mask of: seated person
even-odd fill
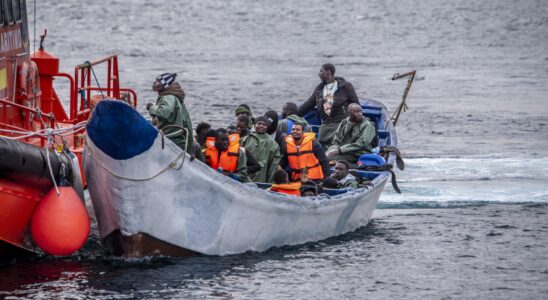
[[[349,173],[349,164],[344,160],[336,163],[333,174],[332,173],[330,177],[335,179],[337,182],[337,189],[348,188],[358,188],[358,182],[353,175]]]
[[[344,160],[351,164],[355,164],[360,156],[368,153],[372,153],[373,146],[372,144],[376,136],[376,132],[375,125],[367,118],[363,116],[361,106],[355,103],[353,103],[348,106],[348,117],[341,121],[340,125],[338,127],[332,144],[327,151],[326,154],[329,159],[339,161]]]
[[[195,139],[198,144],[203,148],[201,149],[205,149],[205,146],[206,136],[211,127],[210,123],[202,122],[197,125],[197,126],[195,130],[196,136],[195,134]]]
[[[318,186],[315,182],[311,181],[306,181],[308,182],[303,183],[301,189],[301,196],[305,197],[309,197],[316,196],[320,193],[320,190]]]
[[[288,165],[291,170],[291,181],[297,181],[301,180],[301,175],[305,169],[308,173],[308,179],[311,180],[321,182],[329,173],[329,162],[321,145],[315,139],[314,133],[303,133],[304,124],[300,123],[294,123],[292,130],[292,134],[286,137],[281,148],[282,158],[280,162],[280,166],[285,169]]]
[[[275,172],[274,177],[274,184],[268,189],[275,192],[287,194],[297,196],[301,196],[301,182],[294,182],[290,184],[288,174],[283,170],[280,169]]]
[[[241,182],[248,182],[247,171],[247,161],[244,149],[240,148],[239,141],[239,137],[236,135],[231,135],[230,139],[227,131],[223,128],[220,128],[215,131],[215,137],[210,137],[206,139],[205,162],[209,166],[230,177]]]
[[[241,145],[250,152],[257,161],[261,167],[260,171],[250,175],[251,180],[254,182],[274,182],[274,174],[278,167],[280,156],[279,146],[266,132],[268,125],[268,120],[265,116],[261,116],[256,119],[255,126],[255,133],[250,133],[242,139]]]
[[[244,148],[243,148],[245,151],[247,164],[247,168],[248,176],[259,171],[261,167],[257,161],[253,156],[250,151]],[[241,137],[238,132],[238,130],[236,126],[231,125],[227,127],[227,131],[229,135],[229,140],[232,135],[237,135],[240,142],[241,142]],[[247,121],[247,117],[243,116],[241,117],[245,117]],[[247,131],[247,125],[245,128],[246,128]]]
[[[249,118],[245,115],[243,114],[237,118],[236,127],[239,134],[241,138],[243,138],[248,135],[250,131],[248,127],[249,122]]]
[[[253,117],[252,112],[250,108],[247,104],[240,104],[235,110],[235,114],[236,118],[240,117],[240,116],[244,115],[248,117],[248,128],[250,129],[252,128],[255,121],[255,120]]]
[[[268,122],[267,131],[266,129],[267,134],[271,136],[272,139],[276,140],[276,134],[279,121],[279,117],[277,112],[273,110],[268,110],[265,114],[264,116],[268,118]]]
[[[228,127],[227,125],[227,129],[226,127],[229,136],[233,134],[238,134],[238,136],[240,136],[238,132],[237,127],[234,125],[229,125]]]
[[[297,114],[298,108],[296,104],[292,102],[288,102],[283,105],[282,110],[282,120],[279,120],[277,127],[275,140],[280,145],[285,138],[285,136],[290,135],[293,125],[298,122],[304,125],[304,132],[310,132],[310,128],[307,122],[304,118],[298,116]]]
[[[324,188],[333,189],[337,189],[339,188],[339,184],[338,180],[331,176],[329,177],[327,177],[322,183],[322,187]]]

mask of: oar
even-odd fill
[[[416,70],[414,70],[400,75],[399,73],[395,74],[392,78],[392,80],[395,80],[407,77],[409,77],[408,80],[406,87],[403,94],[402,101],[395,112],[394,113],[391,118],[392,121],[394,126],[396,126],[397,122],[402,111],[403,109],[404,113],[408,108],[406,103],[406,99],[415,76],[416,72]]]

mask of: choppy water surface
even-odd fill
[[[372,223],[358,231],[317,243],[228,257],[121,259],[105,255],[94,232],[83,251],[64,260],[45,257],[0,266],[0,297],[43,298],[163,298],[340,298],[548,298],[548,132],[548,3],[544,1],[430,1],[273,1],[214,1],[156,2],[138,1],[49,1],[37,3],[36,20],[37,30],[48,27],[46,49],[60,57],[62,71],[72,72],[74,65],[111,53],[119,54],[122,82],[138,91],[141,109],[156,98],[150,88],[154,76],[166,71],[177,72],[187,93],[187,103],[194,123],[207,120],[220,127],[232,120],[235,106],[246,102],[259,114],[270,108],[279,110],[285,101],[304,101],[318,82],[317,73],[322,63],[331,62],[337,66],[337,74],[352,82],[360,96],[382,100],[391,110],[399,104],[405,81],[390,82],[391,75],[415,69],[419,70],[409,98],[410,111],[402,115],[398,127],[399,143],[407,164],[406,170],[397,174],[403,194],[398,195],[387,186]],[[30,20],[34,20],[32,3],[28,3]],[[63,81],[56,84],[66,92]]]

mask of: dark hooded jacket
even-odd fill
[[[155,105],[153,105],[149,108],[149,112],[155,119],[157,128],[163,132],[165,136],[170,139],[181,148],[187,152],[191,152],[193,140],[192,133],[193,131],[190,116],[183,101],[185,96],[184,92],[179,83],[176,82],[172,84],[165,90],[159,92],[159,96]],[[186,133],[189,132],[188,140],[189,144],[187,149],[186,141],[187,139]],[[186,128],[187,132],[181,129],[181,127]],[[171,125],[177,125],[172,127],[166,127]]]
[[[351,83],[346,81],[343,77],[335,77],[338,87],[334,95],[334,100],[330,116],[325,113],[323,107],[323,90],[326,83],[322,82],[315,88],[313,94],[298,108],[298,115],[302,117],[311,110],[315,108],[318,109],[321,118],[322,124],[340,123],[343,119],[347,117],[347,108],[350,103],[355,103],[360,104],[356,93]]]

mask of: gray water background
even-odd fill
[[[359,96],[381,100],[391,111],[399,104],[405,81],[390,81],[391,75],[417,69],[417,76],[408,99],[410,110],[401,116],[398,127],[399,146],[406,160],[406,171],[398,173],[402,196],[386,188],[370,225],[349,234],[316,243],[227,257],[121,259],[108,256],[102,250],[95,231],[82,251],[66,259],[46,257],[0,266],[0,298],[250,298],[255,299],[416,298],[548,299],[548,60],[548,1],[473,1],[210,1],[158,2],[138,1],[38,1],[35,19],[32,2],[27,4],[32,27],[36,19],[37,32],[48,27],[45,49],[61,58],[61,70],[72,74],[74,65],[115,52],[119,56],[121,81],[139,93],[139,110],[144,112],[145,103],[156,100],[150,84],[159,73],[175,71],[187,94],[185,101],[194,122],[209,121],[215,126],[226,126],[233,118],[233,110],[239,103],[248,103],[257,115],[269,109],[279,110],[285,101],[304,102],[319,81],[317,74],[322,63],[331,62],[337,67],[337,74],[352,82]],[[56,81],[61,95],[67,92],[66,83]]]

